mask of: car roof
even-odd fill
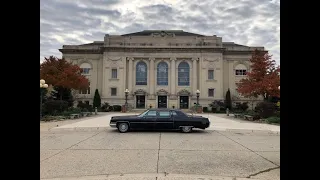
[[[152,108],[150,109],[147,110],[163,111],[181,111],[179,109],[175,109],[165,108]]]

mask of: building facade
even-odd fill
[[[103,41],[95,41],[89,44],[75,45],[63,45],[63,48],[59,50],[67,61],[77,64],[83,69],[83,74],[87,76],[90,82],[90,88],[80,91],[76,98],[80,101],[92,104],[95,89],[98,89],[103,103],[107,102],[112,105],[123,105],[125,102],[125,89],[129,89],[128,104],[134,108],[140,108],[144,109],[150,106],[155,107],[188,109],[197,101],[196,90],[200,91],[199,98],[199,102],[202,106],[206,106],[215,100],[224,100],[229,87],[232,99],[237,101],[246,100],[239,96],[236,90],[236,83],[246,76],[246,72],[250,71],[250,66],[249,59],[251,58],[252,52],[256,49],[264,51],[264,47],[252,47],[236,44],[232,42],[223,42],[222,37],[212,36],[206,36],[187,32],[180,30],[156,31],[146,30],[144,31],[121,35],[110,35],[106,34]]]

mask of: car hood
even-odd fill
[[[191,115],[187,115],[190,117],[203,118],[203,116]]]

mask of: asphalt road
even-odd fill
[[[265,131],[250,131],[246,130],[222,131],[208,130],[202,131],[198,131],[188,134],[176,132],[130,132],[122,134],[112,129],[108,128],[101,130],[74,130],[44,131],[40,133],[40,175],[41,179],[51,179],[72,180],[76,179],[85,180],[167,180],[186,180],[190,179],[205,180],[228,180],[246,178],[254,179],[275,180],[280,179],[280,138],[279,134]]]

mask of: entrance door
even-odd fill
[[[189,105],[189,96],[180,96],[180,109],[188,109]]]
[[[167,108],[167,96],[158,96],[158,108]]]
[[[136,108],[141,109],[145,109],[145,96],[141,95],[137,95],[136,98]]]

